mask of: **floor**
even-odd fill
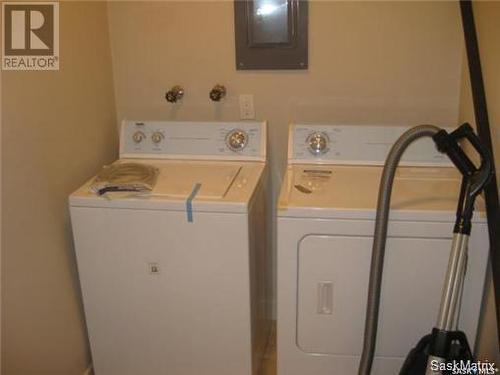
[[[263,370],[261,375],[276,375],[277,371],[276,340],[276,325],[274,325],[264,359],[263,366]]]
[[[277,375],[277,362],[276,339],[276,324],[274,323],[265,356],[264,355],[263,367],[262,371],[260,375]],[[85,371],[84,375],[94,375],[93,369],[91,367]]]

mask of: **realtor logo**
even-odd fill
[[[2,23],[4,28],[3,33],[4,37],[3,44],[2,69],[7,70],[59,70],[59,4],[43,2],[26,3],[22,2],[3,2],[2,7]]]

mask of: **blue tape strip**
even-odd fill
[[[188,197],[186,201],[186,208],[187,218],[188,222],[193,222],[192,202],[193,198],[194,199],[201,188],[202,184],[200,183],[196,183],[193,187],[193,189],[191,193]]]

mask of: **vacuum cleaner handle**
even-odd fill
[[[474,132],[469,123],[465,123],[454,131],[448,134],[445,130],[441,130],[432,137],[439,151],[447,154],[450,159],[470,184],[468,193],[471,199],[481,192],[490,179],[493,173],[491,159],[491,155],[487,148],[483,146],[479,138]],[[480,157],[480,166],[477,168],[463,150],[458,141],[466,138],[473,147]]]

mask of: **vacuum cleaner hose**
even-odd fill
[[[432,125],[421,125],[410,129],[401,136],[392,147],[386,160],[382,174],[379,190],[376,215],[370,274],[363,347],[363,350],[358,372],[358,375],[370,375],[375,351],[381,290],[381,285],[384,261],[391,196],[393,183],[396,170],[400,160],[403,154],[409,145],[418,139],[424,137],[432,137],[442,129]]]

